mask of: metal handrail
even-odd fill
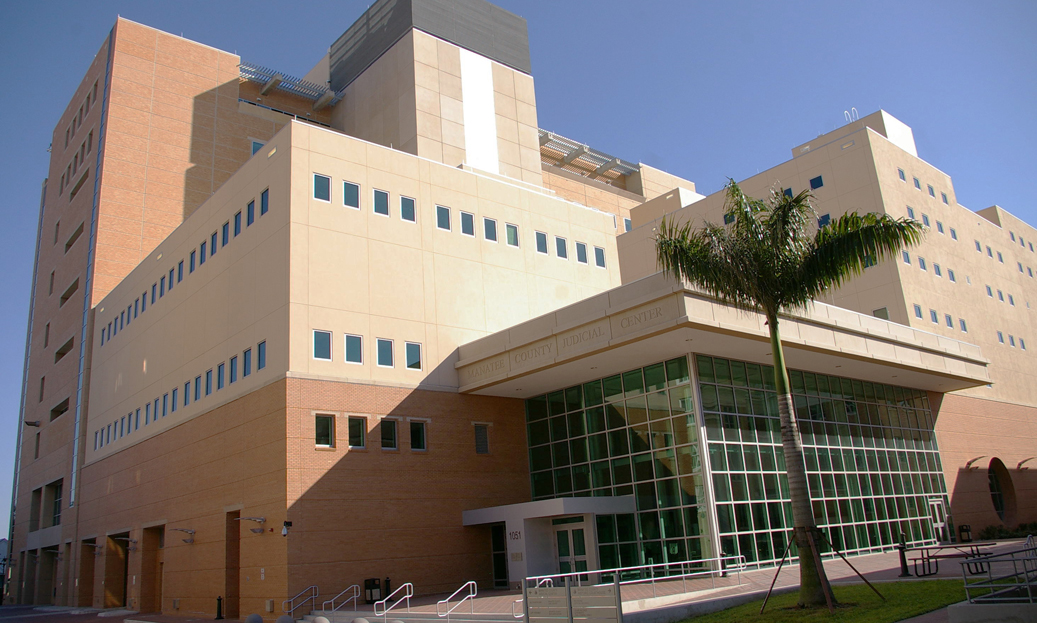
[[[468,581],[448,597],[437,602],[437,615],[441,618],[446,618],[449,622],[449,615],[458,607],[466,601],[470,601],[471,613],[474,614],[474,599],[477,595],[477,583],[474,581]],[[450,600],[467,589],[468,593],[452,607],[449,607],[445,613],[441,611],[441,605],[449,605]]]
[[[512,606],[512,615],[514,618],[519,619],[524,617],[524,612],[516,614],[515,607],[518,604],[523,603],[524,599],[520,598],[513,601]],[[540,587],[546,585],[550,587],[554,587],[553,578],[544,578],[537,581],[536,587]]]
[[[382,616],[384,620],[387,616],[387,613],[397,606],[403,601],[407,600],[407,611],[410,612],[410,598],[414,596],[414,586],[410,583],[404,583],[389,595],[383,599],[374,603],[373,610],[375,616]],[[405,591],[403,596],[387,607],[386,606],[399,591]],[[378,613],[379,605],[383,607],[383,612]]]
[[[316,584],[308,587],[293,597],[282,602],[282,611],[286,614],[292,615],[296,609],[301,607],[310,601],[316,606],[316,600],[319,595],[319,590]],[[294,603],[298,598],[306,596],[298,605]],[[287,608],[291,605],[290,609]]]
[[[1037,547],[1031,535],[1027,540],[1024,548],[1005,552],[970,557],[961,562],[964,586],[969,603],[1037,603]],[[965,570],[970,566],[985,569],[987,576],[970,582]],[[998,574],[993,570],[998,565]],[[972,595],[976,591],[980,591],[979,595]]]
[[[708,575],[712,578],[714,589],[716,575],[725,575],[729,572],[738,573],[738,584],[741,585],[741,573],[746,567],[746,557],[740,556],[726,556],[689,561],[653,564],[598,570],[581,571],[559,574],[526,577],[525,582],[536,581],[538,587],[541,580],[551,579],[557,582],[569,578],[574,585],[581,586],[587,583],[594,585],[610,583],[603,580],[603,576],[618,574],[620,578],[620,585],[652,582],[653,596],[657,596],[655,586],[656,580],[670,580],[681,579],[684,583],[684,592],[687,592],[687,578]],[[700,566],[708,563],[712,569],[689,571],[690,566]],[[628,576],[636,573],[638,577],[623,580],[624,575]],[[590,582],[590,576],[597,576],[598,582]],[[650,572],[650,576],[646,578],[641,576],[646,571]],[[672,569],[679,569],[680,573],[671,573]],[[657,570],[661,570],[663,574],[657,574]]]
[[[329,603],[332,607],[330,611],[334,612],[350,602],[353,601],[354,605],[354,611],[356,611],[359,597],[361,593],[360,586],[355,584],[345,589],[331,599],[323,602],[322,607],[323,611],[327,612]],[[337,606],[333,603],[349,591],[353,593],[350,597],[338,605]]]

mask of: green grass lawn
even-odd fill
[[[874,585],[886,599],[885,603],[865,584],[834,586],[833,590],[839,605],[834,614],[830,614],[826,607],[814,610],[803,610],[796,607],[798,592],[772,596],[763,615],[759,615],[762,599],[723,611],[686,620],[691,623],[733,623],[751,620],[755,622],[770,623],[813,621],[829,621],[843,623],[893,623],[965,600],[965,592],[961,580],[937,580],[931,581],[888,582]]]

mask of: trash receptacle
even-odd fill
[[[381,581],[377,578],[364,579],[365,600],[367,604],[373,604],[382,599],[381,588]]]
[[[970,524],[960,524],[958,527],[959,541],[963,543],[967,543],[972,541],[972,537],[971,528]]]

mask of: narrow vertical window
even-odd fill
[[[386,216],[390,216],[389,211],[389,193],[385,191],[375,189],[373,192],[373,197],[374,203],[373,210],[375,214]]]
[[[215,256],[217,252],[218,246],[218,232],[214,231],[211,235],[210,240],[210,256]]]
[[[150,402],[145,404],[145,415],[144,422],[146,427],[150,423],[151,415],[151,406]]]
[[[260,216],[264,215],[268,212],[269,206],[269,189],[266,189],[261,192],[260,203]]]
[[[225,385],[225,375],[226,367],[225,363],[221,363],[217,365],[216,390],[221,390]]]
[[[168,412],[169,402],[169,394],[167,393],[162,396],[162,417],[166,416]]]
[[[576,246],[577,260],[579,263],[586,264],[588,263],[587,245],[581,242],[576,242]]]
[[[313,198],[320,201],[329,202],[331,201],[330,177],[318,174],[313,174]],[[264,213],[261,209],[261,215]]]
[[[251,348],[244,351],[242,357],[242,378],[247,377],[251,374],[252,360],[252,352]]]
[[[350,448],[365,448],[366,423],[366,418],[356,417],[350,417],[348,420],[348,444]]]
[[[474,215],[468,212],[460,211],[461,232],[463,235],[475,237]]]
[[[405,345],[406,368],[413,370],[422,370],[421,355],[421,344],[418,343],[406,342]]]
[[[186,407],[190,404],[190,387],[191,383],[189,381],[184,384],[183,402],[183,406]]]
[[[266,368],[266,342],[262,340],[257,346],[257,371]]]
[[[400,201],[401,219],[410,222],[416,222],[416,217],[415,200],[409,197],[401,196]]]
[[[137,318],[139,310],[139,306],[140,300],[139,298],[135,299],[133,307],[134,311],[133,312],[134,318]]]
[[[520,246],[519,241],[519,231],[516,225],[506,223],[506,241],[509,246],[518,247]]]
[[[412,421],[409,426],[410,430],[410,446],[412,451],[425,451],[427,448],[426,433],[426,426],[425,422],[416,421]]]
[[[184,273],[184,263],[181,259],[178,264],[177,269],[177,283],[180,283],[182,281]]]
[[[334,447],[334,416],[328,415],[315,415],[315,445],[319,447]]]
[[[484,223],[484,239],[493,242],[497,242],[497,225],[496,220],[484,217],[483,221]]]
[[[393,367],[393,341],[389,339],[378,338],[376,341],[376,362],[379,367]]]
[[[348,363],[363,364],[362,341],[361,336],[347,334],[345,337],[345,361]]]
[[[252,225],[255,219],[255,201],[253,200],[248,203],[246,211],[246,227]]]
[[[155,303],[157,299],[157,283],[156,283],[152,285],[151,292],[151,304],[155,304]]]
[[[199,256],[199,265],[203,265],[206,261],[206,250],[207,244],[204,240],[200,245]]]
[[[538,253],[544,254],[548,254],[548,249],[547,234],[543,232],[537,231],[535,233],[535,246]]]
[[[484,424],[474,424],[475,444],[475,448],[476,454],[484,455],[489,454],[488,433],[488,425]]]
[[[605,257],[605,250],[600,247],[594,247],[595,257],[595,263],[597,267],[606,268]]]
[[[201,399],[201,376],[196,376],[194,383],[194,397],[195,403]]]
[[[359,209],[360,207],[360,186],[354,183],[346,181],[347,182],[343,182],[343,206]]]
[[[229,364],[229,383],[233,384],[236,382],[238,374],[238,356],[231,356]]]
[[[567,244],[567,240],[565,238],[557,237],[557,235],[555,239],[556,243],[556,254],[558,258],[564,259],[568,258]]]
[[[440,206],[436,206],[437,222],[437,228],[449,231],[451,229],[450,218],[450,210],[448,207]]]
[[[177,411],[178,405],[178,395],[179,389],[177,388],[173,388],[171,394],[171,403],[170,401],[171,412],[174,413]]]
[[[397,421],[384,418],[380,423],[381,448],[384,450],[398,450],[397,433]]]
[[[205,372],[205,395],[208,396],[212,394],[213,388],[213,370],[211,369]]]
[[[239,210],[234,216],[233,223],[234,221],[234,236],[236,237],[241,234],[242,226],[242,214]]]
[[[165,288],[166,280],[165,276],[164,276],[160,278],[159,298],[160,297],[161,298],[165,293]]]
[[[313,359],[332,361],[332,335],[331,331],[313,330]]]
[[[189,256],[189,275],[195,271],[196,263],[196,251],[192,250]]]

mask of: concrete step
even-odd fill
[[[448,621],[447,617],[438,617],[435,611],[390,611],[387,617],[375,616],[369,607],[367,610],[327,612],[315,610],[301,619],[305,623],[312,623],[316,617],[322,616],[328,619],[330,623],[352,623],[355,619],[362,618],[366,619],[371,623],[378,623],[397,620],[407,623],[444,623]],[[449,623],[496,623],[517,620],[509,613],[485,613],[455,612],[450,614]]]

